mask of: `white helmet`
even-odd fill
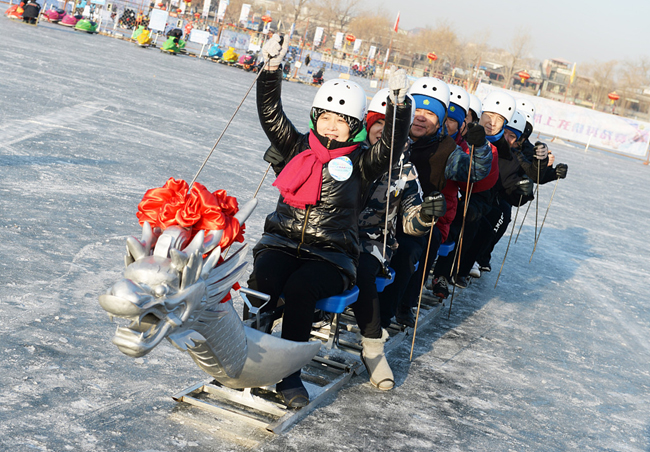
[[[473,94],[469,93],[470,99],[470,104],[469,109],[473,111],[476,115],[476,117],[480,119],[482,112],[482,104],[479,98]]]
[[[417,79],[409,89],[408,93],[412,95],[421,95],[430,97],[439,100],[447,109],[449,106],[449,97],[450,97],[448,85],[443,81],[439,79],[431,77],[424,77]]]
[[[521,133],[523,133],[525,129],[526,123],[526,118],[524,114],[518,110],[515,110],[512,119],[507,123],[507,127],[515,130]]]
[[[527,121],[534,127],[535,106],[531,101],[524,99],[518,99],[516,102],[516,109],[522,113],[526,118]]]
[[[464,109],[466,115],[469,111],[470,105],[470,96],[468,92],[460,86],[452,85],[448,85],[450,93],[450,103],[454,103]]]
[[[385,88],[378,91],[371,100],[368,107],[368,112],[375,112],[383,114],[387,113],[386,112],[387,100],[390,92],[389,88]]]
[[[485,99],[482,104],[483,108],[483,112],[489,112],[496,113],[504,117],[507,124],[511,120],[516,109],[516,100],[510,95],[501,91],[492,91]]]
[[[369,104],[368,108],[368,112],[374,112],[386,115],[387,100],[390,93],[389,88],[385,88],[380,90],[374,95]],[[407,94],[411,101],[412,110],[411,121],[412,123],[415,113],[415,101],[411,95]]]
[[[366,112],[366,95],[364,90],[356,83],[351,81],[339,79],[333,79],[324,83],[318,91],[313,101],[312,108],[318,108],[354,118],[362,122],[364,121]]]

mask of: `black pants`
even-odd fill
[[[472,245],[475,241],[481,223],[481,219],[470,219],[468,217],[465,221],[465,226],[463,234],[463,241],[460,260],[460,266],[458,269],[458,276],[468,276],[471,269],[475,261],[475,258],[470,250]],[[453,275],[457,265],[457,251],[460,246],[460,232],[462,228],[462,214],[461,219],[458,224],[452,223],[446,243],[455,242],[455,248],[446,256],[440,256],[437,261],[434,270],[434,275],[439,276],[444,276],[448,279]]]
[[[461,251],[460,261],[460,265],[458,269],[458,275],[467,277],[476,259],[476,251],[472,251],[476,243],[478,232],[481,227],[481,221],[484,215],[488,214],[493,207],[494,201],[489,192],[481,192],[470,195],[468,207],[462,239],[462,249],[461,249],[460,236],[463,220],[463,214],[465,195],[459,201],[459,207],[455,218],[450,227],[450,231],[446,242],[456,242],[456,248],[446,256],[439,257],[434,270],[435,276],[444,276],[448,278],[454,273],[455,269],[454,262],[457,266],[457,250]]]
[[[381,327],[389,327],[391,319],[395,314],[398,307],[409,308],[413,305],[413,292],[416,306],[422,277],[422,268],[424,264],[424,256],[430,234],[419,237],[410,236],[398,231],[397,238],[399,247],[391,259],[390,265],[396,273],[394,282],[386,287],[379,295],[381,318]],[[440,244],[440,231],[434,227],[431,243],[431,250],[433,257],[428,266],[432,266]],[[418,264],[418,270],[414,269]]]
[[[321,260],[315,260],[299,258],[278,250],[270,249],[258,254],[254,261],[254,267],[248,282],[248,287],[272,296],[266,310],[276,307],[280,295],[284,294],[285,305],[282,332],[282,338],[295,341],[309,341],[316,301],[323,298],[340,294],[345,290],[343,277],[337,268],[331,263]]]
[[[500,200],[498,204],[483,218],[478,232],[477,233],[475,248],[471,252],[476,256],[475,260],[481,265],[489,265],[491,258],[491,254],[495,246],[503,236],[511,220],[511,216],[512,206],[504,200]]]
[[[417,307],[418,300],[423,284],[423,275],[428,275],[436,260],[438,251],[441,244],[441,234],[438,228],[434,226],[427,258],[427,246],[429,235],[424,236],[424,241],[423,250],[419,260],[419,266],[415,273],[411,276],[405,293],[399,303],[400,307],[407,308]],[[426,269],[425,267],[426,260]]]
[[[357,286],[359,289],[359,295],[357,301],[351,305],[353,310],[362,336],[369,338],[381,338],[380,311],[378,295],[376,287],[376,278],[381,270],[381,264],[377,258],[367,253],[361,253],[357,270]]]

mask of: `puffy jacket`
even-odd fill
[[[447,213],[437,221],[436,227],[440,230],[443,242],[447,239],[450,225],[456,214],[458,194],[458,181],[467,181],[470,157],[450,136],[437,136],[435,137],[424,137],[419,139],[411,145],[411,160],[417,169],[424,194],[428,195],[433,191],[439,191],[444,195],[447,203]],[[476,182],[486,177],[490,172],[492,161],[492,150],[487,140],[484,145],[476,148],[473,156],[472,171],[470,182]]]
[[[503,199],[513,206],[517,206],[519,202],[520,196],[515,193],[516,183],[526,176],[530,178],[534,183],[537,179],[538,166],[540,170],[540,176],[543,176],[545,169],[548,164],[548,158],[543,160],[538,160],[533,157],[531,161],[526,158],[521,151],[511,148],[503,137],[494,144],[497,148],[499,157],[499,179],[493,189],[499,199]],[[530,197],[522,197],[520,206],[535,198],[531,195]]]
[[[386,172],[372,184],[369,197],[359,218],[359,234],[363,252],[374,255],[382,264],[390,262],[392,256],[398,245],[396,238],[397,223],[401,216],[402,229],[405,234],[416,236],[426,235],[430,228],[430,224],[424,223],[420,218],[421,205],[423,201],[423,193],[419,182],[416,168],[410,163],[405,163],[408,159],[408,145],[401,162],[392,168],[391,174],[390,203],[388,230],[386,241],[385,260],[383,253],[384,231],[386,212],[386,196],[388,181],[388,172]]]
[[[544,179],[545,173],[549,168],[548,165],[548,157],[545,159],[540,161],[535,156],[535,147],[529,140],[525,140],[521,148],[513,148],[512,152],[516,157],[525,173],[530,177],[533,182],[537,183],[537,172],[539,166],[539,174],[540,182]]]
[[[348,280],[350,286],[356,282],[356,270],[360,248],[358,228],[359,215],[371,183],[387,170],[389,163],[393,110],[393,106],[389,101],[384,134],[372,148],[364,141],[347,156],[352,161],[353,171],[348,180],[338,181],[329,174],[328,165],[323,165],[321,199],[314,205],[301,209],[287,205],[281,195],[278,201],[276,210],[267,216],[262,237],[253,250],[255,255],[269,248],[278,249],[302,258],[326,260],[336,266]],[[299,133],[283,112],[281,101],[281,89],[282,75],[281,70],[261,72],[257,84],[257,106],[261,125],[273,147],[287,162],[309,147],[308,134]],[[397,106],[394,144],[396,149],[402,149],[408,137],[411,114],[410,100],[404,104]],[[349,146],[350,142],[342,143],[318,137],[325,146]],[[401,152],[394,152],[393,163],[398,161]]]
[[[481,180],[474,183],[472,187],[472,193],[480,193],[491,189],[496,183],[499,177],[499,165],[495,163],[491,165],[489,174]],[[457,137],[456,142],[466,153],[470,154],[470,150],[465,140],[461,137]],[[492,162],[498,162],[498,151],[494,145],[490,144],[492,152]],[[466,181],[458,181],[458,186],[462,192],[467,192],[467,185]]]
[[[37,18],[40,12],[41,8],[41,6],[37,3],[33,1],[29,1],[23,8],[24,9],[22,17],[31,19],[32,18]]]

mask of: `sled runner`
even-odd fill
[[[303,368],[302,377],[311,397],[309,405],[298,410],[288,409],[271,387],[265,388],[248,388],[241,390],[230,389],[213,381],[200,383],[189,387],[171,397],[176,401],[183,402],[228,417],[277,434],[286,431],[312,412],[350,380],[355,373],[359,373],[363,367],[360,360],[335,360],[316,356],[312,362]]]
[[[362,348],[356,337],[358,330],[353,312],[347,307],[340,315],[338,322],[334,320],[315,323],[312,332],[312,338],[322,341],[321,350],[307,366],[303,367],[301,375],[310,395],[310,402],[306,407],[296,410],[288,409],[282,402],[272,387],[233,390],[213,381],[204,381],[191,386],[172,396],[175,401],[184,403],[228,417],[277,434],[287,431],[336,394],[356,374],[361,374],[365,369],[359,357]],[[443,310],[445,304],[432,297],[423,296],[418,324],[421,328],[433,322]],[[386,352],[396,349],[405,338],[412,337],[412,329],[393,323],[388,329],[390,338],[385,345]],[[338,323],[338,340],[333,342],[331,338]]]

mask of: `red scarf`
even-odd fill
[[[358,147],[358,143],[351,146],[329,150],[322,144],[311,130],[308,135],[310,148],[300,153],[290,160],[272,185],[277,187],[284,198],[284,202],[299,209],[305,209],[307,205],[314,205],[320,200],[322,184],[322,173],[323,165],[334,159],[348,154]]]

